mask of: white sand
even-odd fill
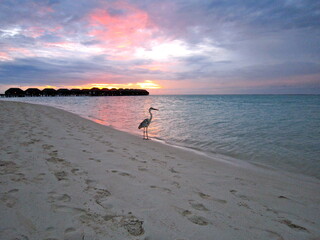
[[[146,141],[138,137],[103,126],[67,112],[50,107],[19,103],[0,101],[0,181],[1,185],[0,206],[0,240],[13,239],[139,239],[158,240],[171,239],[231,239],[258,239],[313,240],[320,239],[320,180],[289,174],[282,174],[266,169],[257,169],[237,166],[205,157],[186,150],[170,147],[154,141]]]

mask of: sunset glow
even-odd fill
[[[70,88],[79,88],[83,89],[85,88],[90,89],[94,87],[101,88],[99,89],[105,88],[110,89],[114,88],[119,89],[119,88],[128,89],[160,89],[161,87],[161,86],[154,82],[149,80],[145,80],[144,82],[132,83],[126,83],[122,84],[110,83],[111,84],[105,83],[107,84],[101,83],[94,83],[86,85],[81,86],[77,86],[69,87]]]
[[[233,3],[225,1],[212,2],[178,1],[167,1],[153,2],[125,0],[113,1],[100,0],[86,1],[31,1],[3,0],[0,7],[0,93],[4,92],[9,86],[25,88],[35,86],[42,87],[47,85],[68,88],[144,88],[155,94],[273,93],[320,93],[320,28],[318,23],[319,15],[316,3],[306,3],[295,0],[264,4],[239,1]]]
[[[111,89],[144,89],[148,90],[153,89],[160,89],[163,87],[161,86],[155,82],[150,80],[145,80],[144,82],[130,83],[119,84],[115,83],[93,83],[82,85],[48,85],[26,86],[21,89],[25,90],[29,88],[37,88],[41,90],[45,88],[52,88],[56,89],[60,88],[75,89],[88,89],[95,88],[104,89],[102,88]]]

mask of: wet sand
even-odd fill
[[[178,148],[171,147],[152,140],[146,141],[139,137],[98,124],[68,112],[50,107],[23,103],[0,101],[0,182],[1,186],[0,199],[0,239],[138,239],[154,240],[159,239],[298,239],[320,239],[320,180],[266,169],[231,164]]]

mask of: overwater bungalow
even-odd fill
[[[90,94],[90,89],[82,89],[81,91],[83,96],[89,96]]]
[[[77,89],[71,89],[70,91],[70,95],[75,96],[79,96],[84,95],[82,91],[83,90]]]
[[[23,97],[25,96],[25,92],[22,89],[18,88],[9,88],[9,89],[5,91],[5,96],[8,97]]]
[[[70,96],[71,94],[70,90],[68,89],[67,89],[61,88],[63,89],[59,89],[56,91],[56,95],[59,96]]]
[[[89,92],[89,95],[94,96],[100,96],[101,90],[98,88],[91,88]]]
[[[42,90],[42,95],[45,96],[56,96],[57,92],[56,94],[57,91],[55,89],[51,88],[46,88]]]
[[[40,90],[37,88],[27,88],[29,89],[25,90],[25,96],[36,97],[41,96],[42,94],[41,90]]]

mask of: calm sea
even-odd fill
[[[128,96],[116,97],[51,97],[29,98],[12,98],[7,100],[12,100],[49,105],[69,111],[102,124],[135,134],[142,135],[142,131],[137,128],[140,122],[149,116],[148,111],[150,106],[158,108],[158,112],[154,111],[154,117],[149,129],[149,136],[153,137],[171,144],[190,148],[233,161],[239,160],[316,177],[320,179],[320,95],[180,95],[178,96]]]

